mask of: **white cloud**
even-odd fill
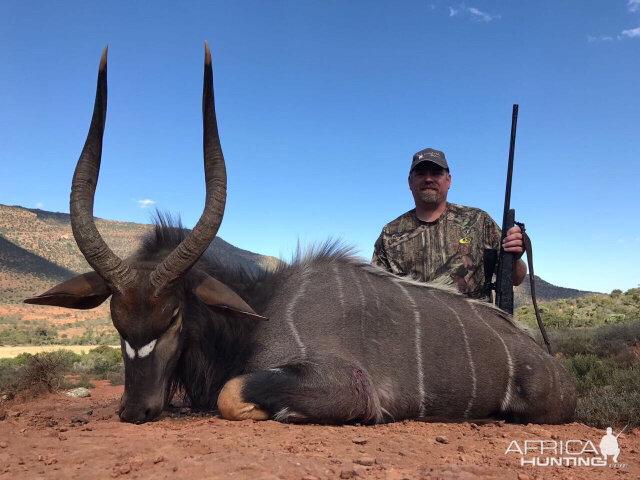
[[[466,8],[466,9],[472,16],[475,20],[485,22],[489,22],[495,19],[499,19],[501,15],[491,15],[472,7],[468,7],[470,8]]]
[[[633,29],[623,30],[620,35],[626,36],[630,38],[640,37],[640,27],[638,27]]]
[[[35,207],[36,208],[41,209],[43,207],[43,203],[41,202],[36,202]]]
[[[489,22],[496,19],[500,19],[502,17],[499,15],[492,15],[473,7],[467,7],[463,4],[456,8],[449,6],[449,16],[452,17],[462,13],[467,15],[471,18],[476,21],[483,22]]]
[[[630,12],[633,12],[640,11],[640,0],[628,0],[628,8]]]
[[[615,37],[605,35],[595,36],[587,35],[587,40],[589,43],[602,42],[606,42],[613,41]]]
[[[137,200],[141,208],[146,208],[156,203],[154,200],[149,199],[145,199],[143,200]]]

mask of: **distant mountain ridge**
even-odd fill
[[[0,204],[0,303],[17,303],[26,297],[40,293],[57,283],[76,274],[90,270],[89,266],[77,247],[71,231],[69,214]],[[115,253],[123,258],[131,254],[139,245],[141,237],[152,229],[153,225],[107,220],[96,218],[95,223],[102,236]],[[275,258],[240,249],[216,236],[210,248],[211,253],[222,262],[231,267],[240,266],[251,271],[275,268],[281,261]],[[565,298],[578,298],[594,293],[553,285],[536,276],[536,291],[539,302]],[[531,303],[528,275],[521,285],[514,290],[514,302],[517,307]]]
[[[559,299],[570,299],[583,297],[594,294],[599,292],[584,291],[570,288],[556,286],[544,280],[535,274],[535,289],[538,302],[551,301]],[[529,275],[527,275],[520,286],[514,288],[514,308],[532,303]]]
[[[79,273],[85,272],[91,269],[76,245],[71,229],[69,214],[26,208],[19,206],[0,205],[0,303],[17,303],[24,298],[40,293],[57,283]],[[152,229],[154,225],[113,221],[96,218],[95,223],[105,241],[116,254],[122,258],[128,256],[138,248],[141,238]],[[242,267],[250,271],[275,268],[281,261],[277,258],[262,255],[238,248],[216,236],[208,250],[225,265],[232,267]]]

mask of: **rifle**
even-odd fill
[[[495,288],[496,292],[496,305],[505,312],[513,315],[513,276],[514,254],[505,252],[502,246],[502,242],[506,236],[508,230],[516,224],[520,227],[527,256],[529,270],[531,294],[537,321],[549,354],[553,355],[551,347],[543,324],[540,316],[535,293],[535,286],[532,255],[531,241],[525,230],[525,224],[515,221],[515,210],[510,208],[510,202],[514,155],[518,109],[518,104],[513,104],[510,144],[502,227],[500,252],[497,260],[498,266]],[[487,269],[491,262],[495,265],[496,251],[485,250],[485,285],[490,284],[490,277],[493,273],[494,268]]]
[[[501,246],[498,262],[498,267],[496,283],[496,304],[501,310],[513,315],[513,273],[514,255],[504,251]],[[508,230],[514,226],[515,218],[515,210],[510,208],[510,202],[512,179],[514,154],[518,111],[518,104],[513,104],[511,132],[506,185],[501,238],[500,244],[502,244]]]

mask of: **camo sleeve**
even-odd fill
[[[487,214],[485,214],[484,225],[484,248],[496,249],[496,250],[500,251],[500,247],[501,231],[496,222]]]
[[[392,273],[392,269],[388,259],[386,251],[384,245],[384,228],[383,230],[375,243],[373,256],[371,262],[373,265],[386,270]]]

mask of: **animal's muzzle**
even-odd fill
[[[121,405],[119,411],[120,420],[124,422],[139,424],[151,421],[157,418],[163,410],[161,406],[154,406],[142,403],[138,404]]]

